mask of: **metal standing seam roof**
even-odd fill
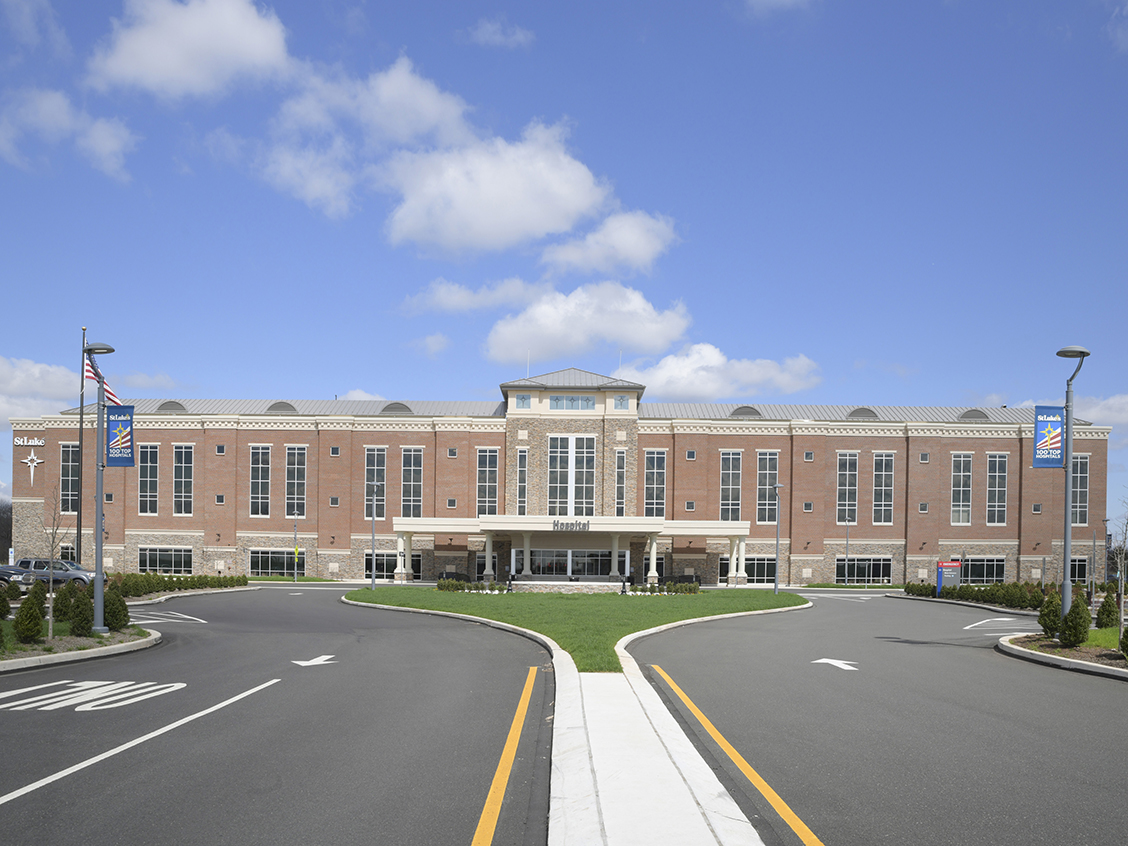
[[[635,390],[643,392],[645,385],[574,368],[570,368],[550,373],[504,383],[500,386],[503,392],[525,388],[537,389],[544,388],[571,389],[613,389],[617,388]]]
[[[281,400],[292,405],[299,416],[381,416],[384,408],[391,406],[406,406],[410,412],[392,412],[383,416],[460,417],[504,417],[507,408],[503,401],[363,400],[291,400]],[[175,399],[186,409],[182,411],[161,412],[160,408],[169,398],[125,400],[125,404],[134,405],[137,414],[155,414],[159,413],[201,415],[287,415],[268,411],[279,399]],[[67,409],[63,414],[78,414],[79,408]],[[93,404],[87,406],[88,411],[93,411]]]

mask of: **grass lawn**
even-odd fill
[[[570,654],[580,672],[621,672],[621,666],[614,652],[614,644],[625,635],[676,621],[732,613],[802,605],[807,601],[795,594],[756,590],[708,591],[702,593],[665,596],[622,596],[617,594],[512,593],[495,595],[465,592],[449,592],[423,587],[389,586],[355,590],[346,595],[349,600],[400,607],[422,608],[470,615],[507,623],[547,635]]]
[[[1089,635],[1086,645],[1100,647],[1112,650],[1116,650],[1120,647],[1118,643],[1119,633],[1118,627],[1101,629],[1090,629]]]

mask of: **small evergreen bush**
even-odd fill
[[[6,595],[0,593],[0,620],[7,619],[11,612],[11,607]]]
[[[24,600],[14,619],[13,630],[18,640],[22,643],[32,643],[37,641],[41,635],[44,616],[40,611],[38,605],[33,601]]]
[[[124,599],[119,591],[115,590],[105,591],[104,600],[104,623],[111,631],[120,631],[129,625],[130,620],[128,608]]]
[[[1084,643],[1088,638],[1091,620],[1089,608],[1082,598],[1075,598],[1071,604],[1070,608],[1062,622],[1058,638],[1063,647],[1076,647]]]
[[[5,590],[6,598],[9,600],[19,600],[23,594],[19,584],[16,582],[9,582]]]
[[[78,589],[78,581],[72,580],[65,583],[56,593],[54,603],[54,617],[56,621],[68,621],[74,601],[74,597]]]
[[[1126,628],[1121,635],[1120,643],[1119,644],[1120,651],[1128,659],[1128,628]]]
[[[76,592],[72,605],[70,617],[70,632],[72,636],[81,637],[91,637],[93,633],[93,624],[94,614],[92,592],[88,590],[81,590]]]
[[[1115,592],[1110,592],[1106,593],[1098,611],[1096,621],[1096,627],[1101,629],[1117,627],[1119,624],[1119,609]]]
[[[1045,599],[1041,606],[1038,621],[1046,637],[1055,637],[1061,627],[1061,599],[1058,593],[1050,593]]]
[[[37,581],[29,590],[24,600],[23,604],[25,605],[30,603],[36,606],[40,618],[45,620],[46,614],[46,600],[47,594],[46,583],[42,581]]]

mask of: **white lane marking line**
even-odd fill
[[[988,623],[997,622],[1014,622],[1016,618],[988,618],[964,627],[963,630],[969,630]]]
[[[274,679],[194,714],[183,718],[147,734],[70,767],[59,772],[0,797],[0,805],[4,804],[116,755],[157,737],[204,716],[210,714],[277,683],[281,679]]]
[[[322,655],[316,658],[304,661],[296,660],[291,662],[301,666],[307,667],[310,666],[316,666],[334,663],[338,663],[339,662],[328,660],[336,656],[332,655]]]
[[[859,668],[855,666],[849,666],[858,662],[835,659],[824,658],[810,662],[815,664],[820,663],[829,664],[843,670],[858,670]]]

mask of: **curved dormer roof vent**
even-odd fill
[[[756,407],[745,405],[737,408],[731,412],[730,417],[757,418],[763,418],[761,413]]]
[[[157,411],[167,413],[183,413],[187,411],[186,407],[180,402],[173,400],[169,400],[164,402],[158,407]]]
[[[284,401],[278,401],[269,406],[266,413],[275,414],[296,414],[297,410],[291,403]]]
[[[409,406],[401,402],[393,402],[389,403],[381,409],[380,414],[411,414],[413,413]]]
[[[964,421],[979,421],[988,420],[989,416],[983,411],[977,408],[966,410],[961,414],[958,419]]]
[[[878,416],[873,409],[866,407],[858,407],[851,410],[847,416],[848,419],[877,419]]]

